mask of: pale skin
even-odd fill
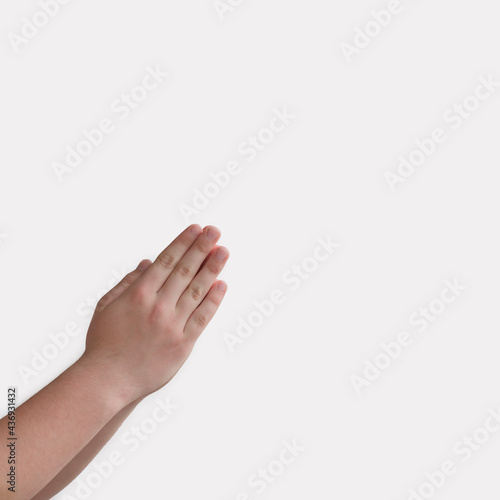
[[[16,409],[16,433],[19,437],[16,471],[16,493],[9,492],[3,478],[0,487],[0,500],[11,498],[18,500],[45,500],[51,498],[74,480],[104,446],[134,409],[145,397],[166,385],[178,371],[190,354],[198,338],[215,314],[223,299],[228,286],[217,278],[229,257],[228,249],[216,245],[221,233],[216,227],[192,225],[182,232],[153,262],[145,260],[99,301],[87,334],[85,351],[79,359],[51,383]],[[8,471],[6,447],[1,448],[0,475],[5,479]],[[7,421],[5,417],[0,422],[2,441],[7,437]]]

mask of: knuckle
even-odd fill
[[[203,297],[203,292],[202,288],[198,285],[194,284],[191,284],[188,289],[190,295],[193,300],[198,301]]]
[[[178,349],[182,349],[184,347],[185,343],[185,338],[183,334],[182,333],[182,329],[178,328],[175,332],[170,335],[170,345]]]
[[[207,242],[203,240],[199,240],[196,244],[196,249],[201,253],[206,254],[211,250],[212,246]]]
[[[199,313],[194,316],[195,325],[201,328],[205,328],[208,324],[209,320],[208,316],[202,313]]]
[[[131,272],[124,276],[124,277],[122,280],[122,282],[126,284],[130,284],[134,282],[135,280],[136,273],[135,272]]]
[[[207,298],[206,300],[207,300],[213,304],[213,306],[217,307],[218,308],[221,302],[219,298],[218,298],[214,295],[210,294]]]
[[[145,288],[141,286],[136,286],[138,287],[133,288],[131,292],[131,298],[133,302],[139,305],[143,305],[146,303],[148,296],[148,292]]]
[[[193,343],[188,341],[184,341],[184,343],[182,347],[181,348],[181,353],[184,358],[188,358],[191,353],[193,349],[194,345]]]
[[[218,265],[214,262],[213,261],[209,261],[206,265],[209,272],[213,274],[218,274],[220,270]]]
[[[182,340],[178,345],[178,349],[179,353],[183,358],[187,358],[190,354],[192,351],[194,346],[192,342],[184,336],[183,336]]]
[[[150,316],[151,321],[156,322],[157,322],[164,319],[166,314],[166,309],[163,303],[159,302],[158,302],[153,305]]]
[[[156,260],[159,265],[160,265],[165,269],[171,271],[174,266],[176,261],[174,256],[172,254],[168,253],[163,253],[158,256]]]
[[[107,305],[108,299],[108,294],[103,295],[98,301],[96,305],[96,310],[99,310],[103,308]]]
[[[191,270],[189,266],[182,264],[181,264],[176,267],[175,271],[179,277],[184,278],[191,276]]]

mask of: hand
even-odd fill
[[[219,230],[209,225],[203,230],[199,225],[192,225],[185,230],[158,256],[154,263],[144,261],[103,297],[98,303],[87,334],[85,352],[79,361],[87,366],[100,368],[107,383],[113,383],[113,390],[122,397],[124,406],[157,390],[167,383],[177,372],[191,352],[197,339],[215,314],[223,299],[227,288],[225,282],[215,280],[228,260],[229,252],[223,247],[215,247],[220,235]]]

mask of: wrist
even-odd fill
[[[100,396],[99,398],[105,406],[116,413],[120,411],[134,401],[136,397],[132,392],[122,376],[108,363],[97,359],[84,353],[76,362],[72,367],[74,371],[80,373],[84,378],[87,384],[91,385]]]

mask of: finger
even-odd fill
[[[105,294],[99,301],[96,307],[96,312],[100,312],[108,305],[119,297],[153,264],[149,259],[144,259],[138,266],[135,270],[129,273],[114,287]]]
[[[180,297],[199,270],[205,259],[214,247],[217,241],[220,237],[220,231],[216,228],[212,226],[207,226],[178,263],[175,268],[159,291],[159,293],[163,299],[171,301],[176,305]]]
[[[225,265],[229,257],[229,251],[224,247],[219,247],[211,252],[208,258],[181,296],[177,304],[177,310],[181,316],[187,318],[191,315],[195,308],[199,306],[207,294]]]
[[[184,331],[185,335],[194,340],[196,340],[200,335],[214,316],[222,301],[227,290],[227,284],[222,281],[217,281],[211,288],[209,292],[203,301],[195,310],[189,318],[186,324]]]
[[[184,255],[193,244],[202,231],[202,229],[199,225],[195,224],[188,227],[175,238],[159,255],[147,271],[136,284],[142,284],[146,287],[157,292],[162,286],[173,270]]]

